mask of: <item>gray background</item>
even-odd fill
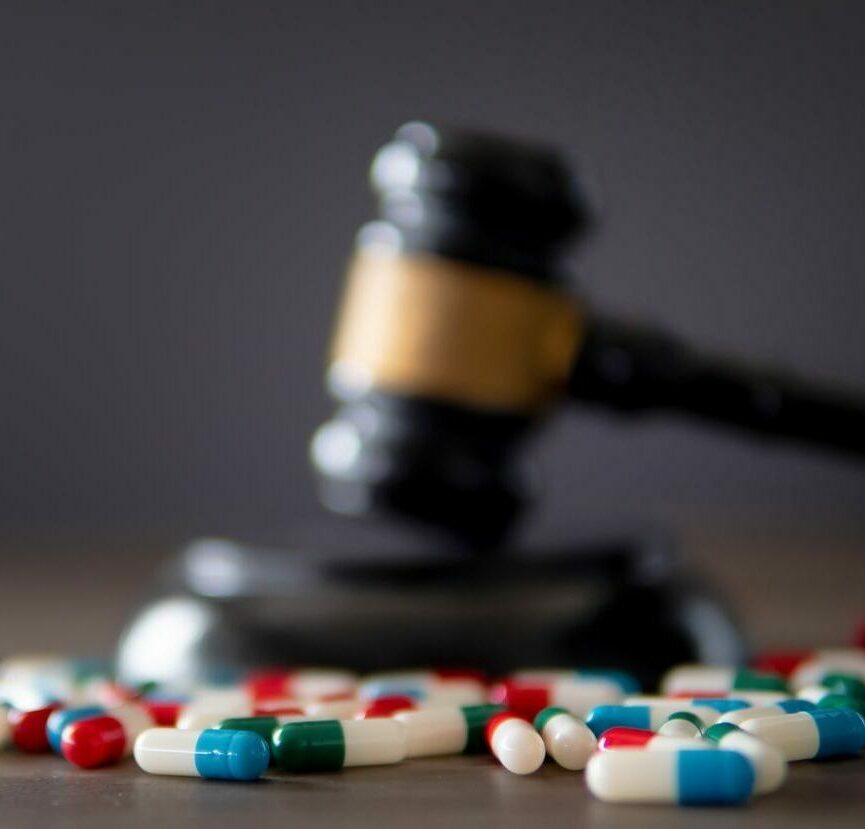
[[[865,187],[865,46],[861,3],[607,2],[173,3],[3,2],[0,11],[0,527],[4,531],[228,533],[290,539],[293,527],[317,513],[305,456],[309,434],[331,409],[319,381],[332,313],[354,230],[371,215],[365,173],[371,153],[402,120],[419,117],[485,126],[556,142],[582,161],[605,218],[604,231],[576,257],[581,287],[608,309],[651,317],[713,347],[792,365],[827,380],[865,386]],[[535,517],[541,527],[651,520],[718,533],[744,522],[771,533],[773,527],[806,526],[818,545],[823,532],[865,533],[862,468],[809,453],[770,449],[674,421],[629,425],[577,410],[557,417],[532,449],[544,500]]]

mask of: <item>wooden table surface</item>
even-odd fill
[[[484,826],[575,825],[594,829],[628,827],[639,829],[814,828],[822,823],[842,829],[865,826],[865,759],[793,764],[787,784],[776,794],[758,798],[742,809],[679,809],[671,807],[615,807],[588,796],[582,776],[547,765],[538,774],[523,778],[509,774],[487,757],[418,760],[395,767],[346,770],[342,773],[302,776],[272,775],[257,784],[231,784],[144,775],[130,761],[116,768],[87,772],[74,769],[55,756],[25,756],[9,751],[0,754],[0,825],[8,827],[151,827],[180,825],[204,829],[215,825],[332,827],[339,826]],[[94,544],[21,538],[0,542],[6,576],[0,584],[0,654],[38,650],[107,653],[136,601],[146,592],[154,564],[171,549],[164,541]],[[693,546],[693,559],[728,593],[758,645],[827,644],[842,641],[865,609],[865,570],[861,537],[826,540],[814,554],[814,538],[764,539],[749,546],[730,534],[725,540],[705,539]]]

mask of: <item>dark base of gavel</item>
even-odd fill
[[[649,689],[668,666],[687,661],[734,663],[744,658],[743,640],[721,603],[682,569],[671,543],[651,534],[541,549],[502,551],[493,558],[479,559],[384,544],[262,549],[220,539],[198,539],[182,549],[161,584],[162,595],[143,608],[124,634],[119,649],[119,672],[129,681],[156,680],[178,685],[229,680],[248,668],[280,664],[346,666],[362,672],[413,667],[476,666],[496,676],[521,667],[625,668]]]

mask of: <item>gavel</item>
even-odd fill
[[[795,441],[862,458],[865,453],[865,401],[849,392],[819,387],[790,375],[703,353],[664,331],[603,315],[570,290],[562,260],[567,244],[583,236],[593,221],[579,182],[555,151],[489,134],[443,129],[424,122],[409,122],[377,152],[371,166],[371,184],[378,201],[379,218],[361,228],[349,268],[326,373],[326,384],[340,407],[312,438],[311,455],[324,505],[337,512],[352,515],[394,514],[442,531],[463,546],[487,552],[500,544],[527,502],[526,489],[515,462],[522,442],[552,408],[568,400],[630,413],[663,411],[687,414],[766,438]]]

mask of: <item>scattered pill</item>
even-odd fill
[[[813,710],[816,706],[808,700],[793,698],[768,705],[756,706],[735,710],[725,713],[717,721],[738,725],[749,719],[756,719],[775,716],[786,713],[796,713],[804,711]]]
[[[405,727],[406,758],[418,757],[478,753],[487,750],[484,733],[489,720],[495,715],[504,711],[503,706],[492,704],[440,707],[397,712],[393,718]]]
[[[840,694],[831,693],[821,698],[817,706],[820,709],[830,709],[834,708],[849,709],[854,710],[865,718],[865,700]]]
[[[765,794],[777,790],[783,784],[787,774],[787,762],[781,752],[763,740],[731,723],[716,723],[706,729],[704,737],[707,741],[717,744],[720,748],[739,752],[747,757],[752,763],[755,774],[754,793]]]
[[[865,745],[865,721],[861,715],[851,709],[819,709],[815,710],[758,719],[746,720],[740,727],[780,750],[788,761],[849,755],[858,753]]]
[[[685,750],[665,752],[649,752],[641,750],[628,750],[599,752],[590,759],[586,769],[586,782],[590,791],[601,800],[614,803],[674,803],[685,806],[730,806],[744,803],[752,793],[755,776],[751,763],[740,753],[713,749]]]
[[[598,748],[602,751],[636,749],[652,751],[704,750],[710,747],[701,740],[665,736],[651,730],[627,727],[614,727],[605,731],[598,739]]]
[[[515,774],[522,775],[533,773],[543,764],[546,753],[544,740],[527,721],[509,712],[503,712],[493,716],[487,724],[485,735],[491,752],[505,769]]]
[[[695,715],[705,722],[714,722],[717,718],[716,712],[707,707],[701,708],[685,705],[681,701],[667,700],[661,702],[642,705],[602,705],[591,709],[585,722],[597,737],[608,729],[617,726],[625,726],[656,731],[672,714],[682,711]]]
[[[743,668],[719,667],[700,665],[682,665],[669,670],[661,682],[661,690],[664,695],[681,694],[715,693],[719,696],[736,690],[768,691],[787,692],[787,683],[782,675]]]
[[[549,707],[560,707],[582,718],[595,706],[619,702],[623,696],[620,686],[615,682],[608,679],[598,678],[584,680],[569,678],[564,678],[547,682],[529,683],[510,680],[499,683],[491,689],[490,697],[493,702],[505,705],[508,709],[531,721],[542,709]]]
[[[405,725],[395,719],[344,720],[324,720],[288,723],[278,728],[273,734],[272,749],[275,762],[282,770],[293,772],[307,772],[339,770],[345,767],[390,764],[397,763],[404,759],[406,751]]]
[[[670,715],[667,719],[658,729],[658,735],[688,739],[697,739],[701,736],[706,727],[706,723],[698,716],[685,711],[677,711]]]
[[[822,677],[827,674],[836,673],[848,674],[865,680],[865,651],[857,648],[840,648],[836,649],[817,651],[812,657],[797,666],[790,678],[790,686],[796,691],[809,686],[818,685]]]
[[[390,696],[379,697],[373,700],[354,715],[354,719],[369,719],[383,717],[389,717],[400,711],[416,709],[417,705],[417,701],[412,697],[401,695],[394,695]]]
[[[57,753],[61,753],[61,739],[64,728],[74,722],[85,719],[105,715],[108,710],[103,706],[92,705],[73,708],[60,708],[52,712],[46,722],[46,736],[51,749]]]
[[[250,731],[212,730],[194,731],[169,728],[152,728],[142,732],[135,741],[134,748],[135,761],[142,770],[152,774],[190,776],[221,780],[250,781],[258,779],[267,769],[270,759],[270,752],[266,743],[260,736]]]
[[[29,710],[21,710],[14,708],[8,712],[7,717],[12,742],[18,750],[28,753],[42,753],[50,751],[50,745],[46,731],[47,722],[51,714],[60,708],[60,704],[54,703],[49,705]]]
[[[154,725],[153,720],[141,706],[133,703],[128,703],[112,709],[105,715],[74,721],[63,729],[61,740],[61,750],[64,757],[70,762],[82,768],[91,769],[113,764],[118,762],[132,753],[134,743],[140,733]]]
[[[569,770],[580,770],[584,769],[589,757],[597,749],[597,741],[593,733],[584,722],[563,708],[549,707],[539,712],[533,723],[543,740],[547,754],[560,766]]]
[[[337,669],[309,669],[288,670],[278,669],[255,672],[245,679],[245,688],[254,699],[278,697],[301,699],[312,699],[346,693],[353,694],[356,688],[357,682],[355,675],[348,671]]]

